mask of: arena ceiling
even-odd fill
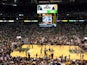
[[[5,5],[15,5],[13,6],[18,5],[26,5],[37,4],[41,2],[42,1],[44,1],[45,2],[46,1],[48,3],[64,3],[75,2],[80,3],[87,2],[87,0],[0,0],[0,4]],[[42,3],[43,3],[43,2],[42,2]]]

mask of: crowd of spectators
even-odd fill
[[[37,25],[39,24],[33,23],[27,23],[29,24],[23,23],[9,23],[3,24],[5,23],[0,23],[0,65],[66,65],[64,64],[68,65],[72,64],[70,65],[86,65],[87,63],[87,61],[83,60],[66,60],[66,59],[61,57],[59,58],[54,59],[46,58],[26,58],[14,57],[14,58],[10,56],[10,53],[16,48],[20,46],[24,43],[27,42],[33,44],[50,44],[54,45],[52,44],[58,45],[56,44],[63,45],[77,45],[81,47],[82,43],[83,37],[86,36],[87,32],[87,25],[82,23],[77,23],[79,24],[75,23],[67,23],[67,24],[65,23],[57,24],[57,26],[55,29],[54,27],[50,28],[41,28]],[[13,42],[17,42],[16,43],[15,45],[17,46],[13,47],[12,44]],[[15,37],[20,36],[21,36],[21,39],[18,39]]]

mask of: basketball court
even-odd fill
[[[30,56],[30,57],[34,58],[38,57],[37,58],[41,57],[39,58],[43,58],[45,56],[44,51],[45,50],[46,50],[47,56],[47,57],[51,57],[50,56],[53,52],[54,56],[53,58],[55,58],[53,59],[60,57],[61,56],[65,57],[66,55],[68,59],[69,58],[72,60],[76,59],[83,60],[81,59],[87,60],[87,56],[86,52],[79,47],[77,46],[61,45],[63,46],[57,45],[42,45],[44,46],[38,45],[31,45],[25,44],[27,45],[22,45],[21,49],[25,49],[26,50],[19,51],[18,48],[13,51],[10,55],[13,57],[18,57],[16,56],[25,57],[29,56],[27,55],[29,52]]]

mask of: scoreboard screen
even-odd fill
[[[42,20],[44,24],[52,24],[52,15],[48,14],[50,15],[43,14]]]
[[[37,5],[37,13],[39,14],[48,13],[46,14],[51,13],[52,14],[53,13],[57,13],[58,11],[58,5],[56,4],[44,4],[42,5]]]
[[[53,18],[52,14],[42,14],[42,20],[43,21],[39,22],[39,26],[42,27],[56,27],[56,23],[53,22],[53,20],[52,16]]]

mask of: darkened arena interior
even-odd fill
[[[87,22],[87,0],[0,0],[0,65],[87,65]]]

